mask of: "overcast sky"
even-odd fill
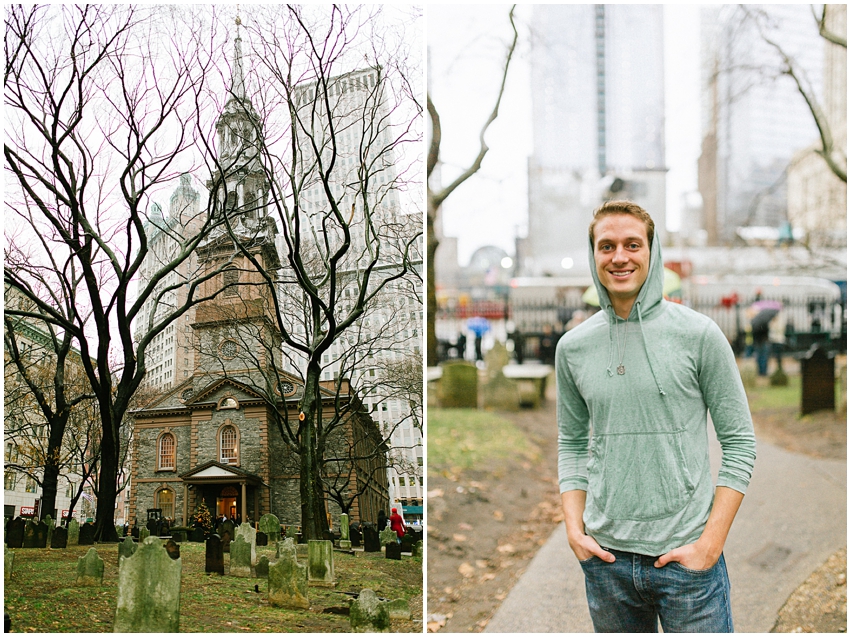
[[[445,184],[474,158],[478,150],[478,133],[494,103],[502,65],[511,34],[508,16],[510,5],[427,5],[427,24],[429,56],[429,90],[440,115],[443,132],[441,154]],[[515,14],[521,41],[509,72],[509,79],[498,118],[491,127],[486,138],[490,150],[480,172],[452,194],[442,208],[444,235],[458,237],[459,264],[466,266],[473,251],[484,245],[495,245],[514,255],[514,236],[525,236],[527,219],[526,164],[532,149],[528,27],[531,16],[531,6],[519,5]],[[669,231],[678,229],[681,195],[697,188],[696,161],[700,151],[699,108],[699,57],[698,5],[665,5],[666,153],[668,169],[667,217]]]

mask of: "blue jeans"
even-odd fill
[[[660,569],[652,566],[657,558],[609,549],[605,549],[617,557],[615,563],[608,563],[594,556],[581,562],[586,579],[586,594],[595,632],[623,632],[627,633],[658,632],[657,618],[665,633],[682,632],[733,632],[730,598],[730,586],[723,554],[714,566],[706,570],[692,571],[673,561]]]

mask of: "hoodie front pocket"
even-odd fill
[[[592,460],[589,467],[589,490],[596,508],[604,513],[610,520],[627,520],[646,521],[668,517],[683,509],[694,492],[694,485],[685,460],[682,445],[682,431],[664,433],[640,434],[626,433],[600,436],[592,445]]]

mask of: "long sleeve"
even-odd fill
[[[746,395],[734,355],[725,337],[715,324],[711,324],[702,338],[699,377],[700,386],[722,449],[722,460],[717,484],[745,493],[753,471],[756,455],[756,445],[753,425]]]
[[[577,387],[570,371],[567,348],[560,341],[556,354],[557,413],[558,425],[558,464],[559,484],[561,492],[578,489],[587,490],[588,484],[587,473],[589,432],[590,426],[588,408]]]

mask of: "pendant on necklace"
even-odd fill
[[[625,373],[625,368],[623,365],[619,365],[617,368],[617,373],[620,375],[624,375]]]

